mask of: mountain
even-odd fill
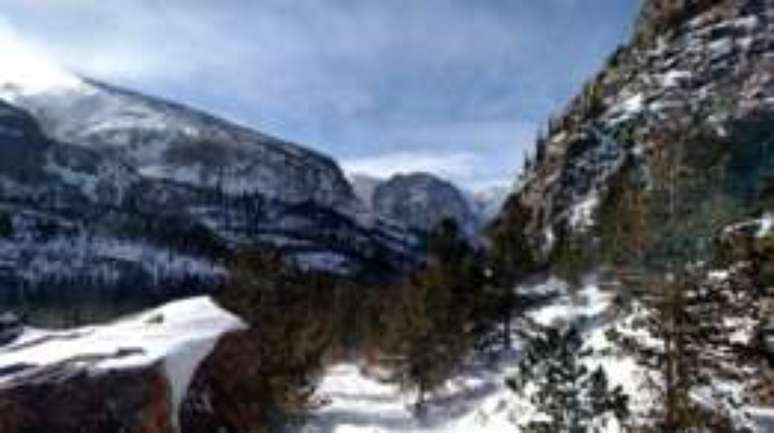
[[[538,141],[535,156],[519,180],[520,185],[499,217],[500,223],[517,221],[538,253],[544,257],[560,248],[563,241],[589,228],[611,223],[600,219],[604,210],[616,205],[616,194],[626,179],[653,184],[659,181],[659,159],[666,149],[681,154],[688,163],[685,168],[717,188],[700,193],[706,203],[711,197],[722,196],[737,204],[729,206],[738,210],[755,208],[762,201],[771,184],[774,155],[769,149],[774,141],[771,125],[774,117],[774,6],[771,2],[755,0],[709,0],[645,1],[630,42],[612,54],[601,71],[565,109],[550,120],[546,135]]]
[[[410,229],[426,232],[433,228],[444,217],[452,217],[472,237],[477,236],[480,229],[494,219],[510,193],[510,189],[497,186],[473,192],[461,188],[432,174],[426,173],[419,173],[396,175],[388,179],[381,179],[376,177],[355,173],[349,176],[356,196],[374,214],[401,224]],[[379,203],[375,201],[379,192]],[[438,209],[442,210],[439,215]]]
[[[771,229],[774,203],[774,2],[757,0],[645,0],[630,42],[612,53],[602,69],[560,113],[551,118],[513,192],[490,229],[506,265],[516,262],[515,272],[546,271],[567,279],[569,296],[575,297],[590,285],[615,298],[615,306],[598,319],[568,317],[561,308],[557,318],[581,330],[579,346],[597,351],[592,369],[599,366],[630,395],[631,422],[674,431],[772,431],[771,325],[774,276],[774,234]],[[531,386],[552,380],[541,372],[513,386],[521,399],[536,401]],[[596,309],[595,301],[571,301],[572,309],[585,304]],[[528,355],[537,359],[548,358],[545,353]],[[519,408],[518,415],[533,412]],[[613,353],[615,360],[601,360]]]
[[[45,289],[56,292],[65,287],[95,288],[108,292],[122,291],[148,293],[194,291],[213,286],[227,275],[220,258],[240,248],[280,248],[299,267],[352,275],[376,269],[381,276],[416,259],[412,236],[394,227],[383,227],[362,218],[363,209],[337,164],[328,157],[305,148],[229,122],[188,107],[70,74],[45,61],[37,60],[12,64],[0,74],[0,153],[0,215],[6,229],[0,239],[0,276],[6,297]]]
[[[401,223],[410,229],[425,233],[432,231],[444,218],[450,218],[456,221],[462,230],[469,236],[475,236],[477,229],[477,221],[468,201],[463,193],[453,184],[428,173],[413,173],[409,174],[398,174],[382,182],[375,184],[370,199],[370,206],[374,213],[383,218]]]

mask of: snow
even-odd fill
[[[599,204],[599,198],[595,191],[572,207],[570,215],[570,226],[578,230],[585,230],[593,226],[594,220],[593,222],[594,213]]]
[[[52,331],[28,329],[20,339],[12,344],[0,348],[0,371],[16,365],[33,363],[37,366],[48,366],[60,364],[70,364],[99,371],[145,367],[161,362],[170,382],[174,415],[177,413],[197,366],[210,352],[221,335],[245,327],[240,319],[216,305],[209,297],[197,297],[170,303],[155,309],[105,325],[88,327],[63,331]],[[0,384],[10,382],[16,375],[0,376]]]
[[[644,95],[641,93],[635,94],[637,95],[632,96],[623,102],[622,107],[623,110],[628,113],[636,113],[641,111],[643,107],[644,103]]]
[[[726,37],[710,42],[708,47],[710,51],[710,56],[711,60],[716,60],[727,56],[733,53],[734,47],[734,43],[733,39],[729,37]]]
[[[762,217],[759,221],[760,226],[756,236],[760,238],[767,236],[771,232],[774,227],[774,214],[768,213]]]
[[[412,411],[413,395],[402,393],[397,385],[380,381],[369,374],[365,368],[354,362],[338,364],[330,367],[320,384],[317,397],[323,404],[313,415],[301,433],[391,433],[395,432],[454,433],[494,433],[522,431],[521,426],[537,419],[538,413],[529,400],[529,388],[524,395],[516,394],[505,385],[505,380],[515,374],[518,358],[518,341],[513,351],[491,366],[473,363],[430,399],[424,416],[417,418]],[[543,325],[552,324],[561,319],[582,318],[606,319],[614,296],[599,289],[594,280],[590,279],[587,285],[574,295],[566,292],[552,301],[530,312],[529,318]],[[598,322],[585,321],[584,336],[588,345],[596,354],[587,360],[589,367],[603,366],[607,373],[612,386],[620,385],[633,396],[642,395],[639,368],[631,357],[608,354],[611,344],[606,337],[606,332],[615,322],[602,320]],[[533,287],[535,292],[552,293],[566,289],[568,285],[555,278],[549,278]],[[622,430],[616,422],[610,422],[599,432],[618,433]]]
[[[637,93],[623,100],[610,108],[608,116],[611,119],[609,123],[613,126],[622,123],[631,119],[635,116],[643,111],[645,107],[645,95],[641,93]]]
[[[682,83],[688,80],[692,77],[692,73],[690,71],[680,70],[675,70],[673,69],[664,74],[662,78],[662,83],[664,87],[679,87],[681,83]]]
[[[43,241],[36,239],[34,234],[22,224],[24,219],[14,217],[15,237],[7,239],[0,239],[0,257],[13,269],[14,273],[33,287],[50,279],[65,279],[78,276],[81,280],[87,279],[97,283],[109,284],[119,277],[118,265],[129,265],[138,267],[156,283],[166,280],[178,280],[192,275],[203,278],[220,279],[226,275],[226,270],[220,265],[206,258],[189,255],[158,247],[147,242],[116,239],[91,235],[87,233],[80,233],[74,236],[62,236]]]
[[[509,418],[508,402],[512,397],[512,392],[505,387],[504,380],[510,372],[507,368],[495,368],[491,371],[472,372],[454,379],[429,405],[427,414],[420,419],[414,416],[412,409],[413,396],[401,393],[396,385],[380,382],[364,373],[360,366],[352,362],[332,366],[320,386],[318,395],[329,403],[318,410],[302,433],[386,433],[397,432],[458,433],[489,433],[513,431],[514,427]]]

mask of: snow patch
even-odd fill
[[[661,80],[663,86],[668,88],[673,87],[679,87],[683,83],[687,81],[692,77],[692,73],[690,71],[680,70],[670,70],[662,76]]]
[[[581,230],[587,229],[593,226],[594,211],[596,210],[599,204],[599,198],[595,191],[588,196],[573,207],[570,214],[570,223],[571,227]]]
[[[771,232],[774,227],[774,214],[766,213],[759,221],[759,229],[756,235],[759,239],[760,238],[764,237],[771,233]]]

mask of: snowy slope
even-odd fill
[[[516,340],[512,351],[493,364],[476,359],[471,360],[465,370],[429,399],[427,411],[420,419],[414,416],[413,408],[414,396],[400,391],[396,384],[380,381],[377,374],[368,374],[375,369],[359,363],[345,363],[332,366],[322,380],[317,399],[322,404],[302,433],[386,433],[409,432],[442,433],[486,433],[519,432],[530,422],[541,418],[530,398],[535,389],[535,379],[528,380],[519,394],[506,387],[505,381],[517,374],[520,350],[526,340]],[[514,324],[513,332],[523,338],[549,326],[574,323],[581,332],[584,348],[592,353],[581,362],[592,372],[600,366],[607,375],[611,389],[619,385],[629,397],[630,422],[637,424],[652,422],[652,411],[657,400],[652,381],[660,381],[658,372],[646,368],[630,350],[622,346],[610,331],[635,339],[638,345],[656,347],[661,343],[638,326],[651,313],[636,303],[630,308],[624,310],[617,306],[614,293],[599,288],[605,285],[591,277],[580,291],[573,292],[560,280],[551,278],[542,283],[520,289],[534,294],[553,295],[552,299],[540,306],[530,310]],[[758,433],[767,433],[774,417],[770,409],[746,405],[734,406],[726,400],[730,397],[744,401],[744,386],[734,374],[727,377],[715,377],[692,395],[696,402],[709,408],[725,407],[740,425],[746,425]],[[619,433],[625,431],[612,416],[597,420],[602,433]],[[713,273],[713,278],[722,278],[724,273]]]
[[[516,432],[537,415],[527,396],[519,396],[505,386],[505,380],[517,372],[520,342],[516,340],[513,352],[494,364],[472,361],[466,372],[454,378],[430,400],[427,414],[421,419],[415,418],[412,411],[413,396],[402,393],[396,385],[381,382],[365,373],[366,369],[352,363],[335,365],[329,369],[320,386],[318,398],[323,404],[303,433],[380,433],[403,432],[450,433],[489,433]],[[556,279],[549,279],[543,284],[530,288],[534,292],[560,294],[550,302],[529,312],[527,317],[514,326],[514,331],[536,330],[543,326],[569,320],[580,320],[588,324],[582,331],[588,347],[594,350],[594,355],[587,360],[589,368],[603,367],[608,374],[612,385],[622,385],[627,393],[642,399],[648,398],[641,392],[642,374],[632,358],[613,351],[604,333],[611,327],[625,322],[629,317],[613,315],[612,295],[600,290],[593,281],[577,294],[571,295],[566,292],[566,284]],[[611,421],[602,431],[608,433],[617,433],[622,430]],[[636,405],[644,406],[646,402],[638,401]]]

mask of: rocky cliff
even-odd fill
[[[255,420],[255,410],[249,403],[235,400],[231,392],[234,381],[245,380],[245,375],[235,375],[234,371],[247,372],[253,355],[242,342],[242,322],[218,307],[207,298],[195,298],[173,303],[111,324],[63,331],[45,331],[28,329],[14,341],[0,348],[0,430],[4,433],[111,433],[122,432],[145,433],[209,433],[217,431],[248,431]]]
[[[658,1],[645,1],[630,42],[611,55],[603,69],[562,112],[550,120],[546,135],[539,140],[535,154],[521,178],[519,189],[511,198],[504,214],[526,212],[521,222],[536,248],[547,254],[560,238],[605,221],[594,221],[611,196],[613,187],[633,171],[640,182],[653,186],[659,175],[659,159],[665,152],[680,153],[692,162],[691,172],[694,178],[713,178],[707,182],[718,186],[716,192],[731,198],[744,208],[755,207],[766,193],[774,164],[774,154],[769,150],[774,140],[774,133],[770,126],[774,120],[774,2],[768,0]]]

